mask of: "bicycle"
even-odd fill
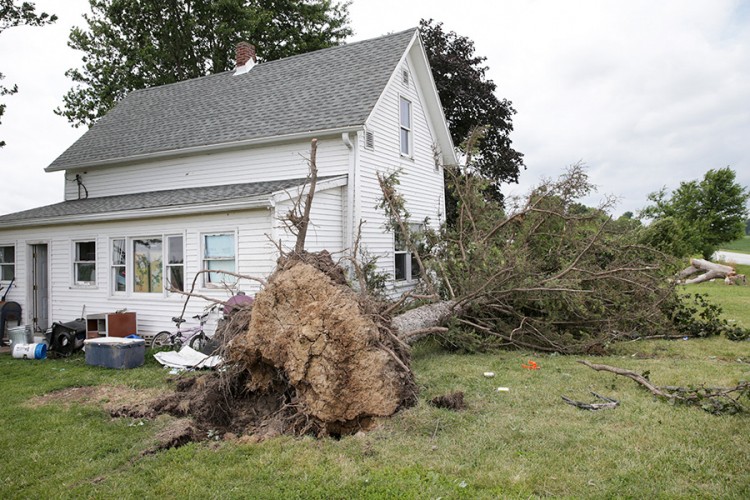
[[[193,318],[199,320],[199,325],[182,330],[181,325],[187,321],[181,317],[173,317],[172,320],[176,326],[176,331],[172,332],[165,330],[156,334],[151,343],[151,347],[155,349],[159,348],[168,347],[173,348],[178,351],[186,344],[193,349],[200,351],[208,344],[208,337],[204,331],[204,326],[207,322],[207,318],[214,309],[214,307],[202,314],[193,316]]]

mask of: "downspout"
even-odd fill
[[[356,258],[353,254],[355,224],[355,185],[358,148],[355,147],[350,138],[349,133],[342,133],[341,137],[344,144],[350,151],[349,158],[347,186],[346,228],[344,242],[345,247],[352,258]]]

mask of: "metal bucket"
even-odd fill
[[[14,346],[20,344],[29,344],[33,342],[33,336],[31,330],[30,325],[22,325],[24,326],[19,326],[8,329],[8,334],[10,341],[10,347],[12,352]]]
[[[20,359],[45,359],[46,357],[47,348],[46,344],[15,344],[12,351],[13,358]]]

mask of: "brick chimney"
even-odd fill
[[[256,55],[255,46],[247,42],[239,42],[236,46],[236,67],[238,68],[245,65],[251,58],[254,65],[257,61]]]

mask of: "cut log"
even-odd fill
[[[689,276],[694,274],[700,271],[700,269],[691,265],[679,273],[677,277],[679,280],[683,280]]]
[[[724,274],[718,271],[713,271],[713,270],[705,273],[692,279],[685,280],[684,284],[695,284],[700,283],[714,279],[719,278],[725,278]]]
[[[717,278],[723,278],[726,284],[739,284],[745,282],[744,277],[738,277],[736,271],[733,267],[708,261],[703,259],[690,259],[691,266],[680,272],[677,276],[678,280],[684,280],[683,284],[693,284],[705,282]],[[685,278],[700,271],[706,271],[706,272],[694,278],[685,280]]]
[[[707,271],[716,271],[722,273],[726,275],[731,275],[736,273],[735,269],[730,266],[715,263],[702,259],[691,259],[690,263],[693,267]]]
[[[729,276],[725,277],[725,284],[730,285],[746,285],[746,276],[743,274],[736,274],[738,275]]]

